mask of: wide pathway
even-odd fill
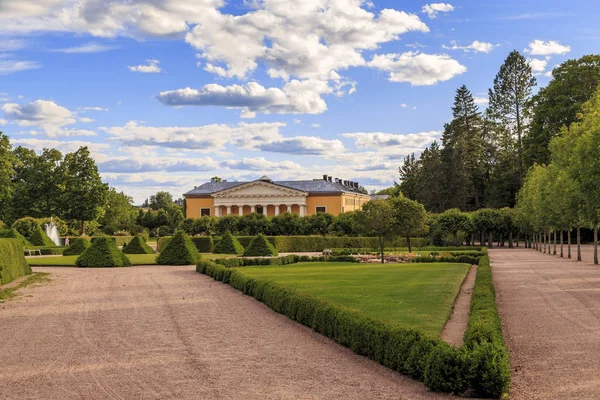
[[[192,267],[168,267],[149,266],[115,269],[38,268],[33,270],[53,273],[51,283],[21,290],[21,298],[0,304],[0,399],[9,399],[339,399],[441,399],[450,397],[429,392],[420,384],[353,353],[274,312],[255,300],[207,277],[194,272]]]
[[[527,249],[502,249],[490,250],[499,311],[503,320],[504,334],[511,352],[511,362],[513,373],[511,400],[526,399],[600,399],[600,267],[591,264],[593,247],[585,246],[582,253],[585,261],[580,263],[552,255],[544,254]]]

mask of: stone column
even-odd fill
[[[255,213],[256,211],[256,207],[255,205],[251,205],[251,213]]]
[[[220,217],[220,206],[215,206],[215,217]]]
[[[306,214],[306,205],[299,205],[299,212],[301,217],[304,217]]]
[[[226,215],[231,215],[232,208],[230,207],[232,206],[227,206],[227,210]]]
[[[274,210],[275,216],[278,216],[280,213],[280,205],[276,205],[274,206],[275,208],[275,212]]]
[[[238,214],[241,216],[243,216],[243,212],[244,206],[238,206]]]

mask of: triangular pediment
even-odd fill
[[[259,180],[239,185],[229,189],[214,193],[213,196],[218,198],[225,197],[251,197],[264,196],[268,197],[279,196],[308,196],[308,193],[294,189],[264,181]]]

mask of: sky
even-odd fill
[[[9,136],[13,144],[35,149],[56,148],[66,153],[88,145],[104,181],[133,197],[136,203],[163,189],[177,197],[216,176],[233,181],[254,180],[265,174],[275,180],[318,179],[324,174],[359,182],[370,190],[388,187],[398,180],[398,168],[407,154],[418,153],[439,137],[445,123],[450,120],[454,91],[465,83],[483,111],[487,105],[487,92],[506,55],[515,48],[527,57],[537,78],[538,88],[549,84],[552,68],[569,59],[598,52],[600,5],[596,0],[468,0],[440,3],[406,0],[36,0],[0,0],[0,130]]]

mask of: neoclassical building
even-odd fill
[[[302,216],[325,212],[337,215],[341,213],[360,209],[362,205],[370,200],[370,196],[361,192],[357,182],[347,181],[324,175],[322,179],[295,181],[274,181],[266,176],[251,182],[210,181],[184,194],[186,201],[186,218],[195,218],[206,216],[243,215],[254,213],[276,216],[285,212],[290,212]]]

